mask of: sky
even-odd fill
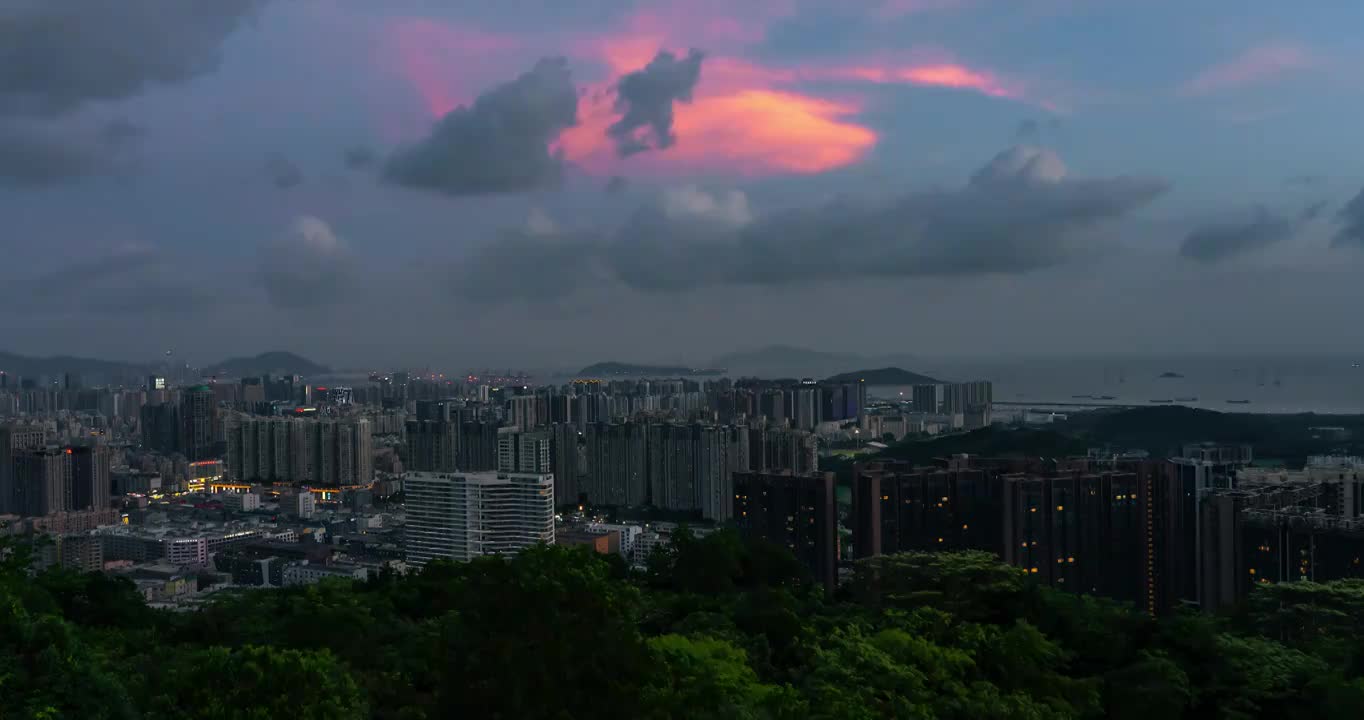
[[[1349,2],[1114,0],[386,0],[0,0],[0,350],[32,355],[67,354],[142,361],[169,349],[194,362],[286,349],[336,366],[564,366],[602,360],[703,364],[725,353],[778,344],[841,352],[991,357],[1157,353],[1364,354],[1364,146],[1361,142],[1364,4]]]

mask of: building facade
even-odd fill
[[[511,554],[539,543],[554,544],[554,483],[552,474],[494,473],[409,473],[405,481],[406,505],[405,549],[408,562],[419,566],[435,559],[466,561],[482,555]]]

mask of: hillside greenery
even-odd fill
[[[864,561],[834,599],[813,587],[784,548],[746,543],[727,530],[698,539],[684,537],[641,572],[583,549],[539,546],[513,559],[487,558],[464,564],[434,563],[417,575],[232,593],[195,612],[148,610],[127,581],[59,571],[30,576],[22,549],[12,550],[0,568],[0,718],[162,718],[262,719],[579,718],[910,718],[1357,718],[1364,696],[1364,583],[1300,584],[1261,588],[1233,618],[1181,615],[1157,621],[1109,601],[1051,592],[983,553],[893,555]]]

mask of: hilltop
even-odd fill
[[[269,374],[310,376],[324,375],[332,372],[330,368],[313,362],[296,354],[282,351],[264,352],[253,357],[234,358],[215,364],[205,366],[204,374],[228,377],[248,377]]]
[[[106,379],[124,379],[135,378],[148,372],[152,364],[145,364],[66,356],[36,357],[0,352],[0,370],[12,377],[35,378],[42,376],[57,378],[66,372],[81,375],[83,380]]]
[[[942,382],[933,378],[896,367],[886,367],[877,369],[861,370],[844,373],[827,378],[825,382],[834,383],[863,382],[868,385],[883,386],[903,386],[923,384],[937,384]]]
[[[579,376],[594,377],[627,376],[638,377],[673,377],[693,375],[721,375],[725,371],[716,369],[698,369],[680,366],[648,365],[608,361],[594,364],[582,369],[577,373]]]
[[[731,376],[751,376],[767,378],[792,377],[823,377],[869,367],[889,367],[917,364],[916,359],[905,355],[892,355],[871,357],[848,353],[832,353],[781,345],[774,345],[754,350],[732,353],[715,358],[711,365],[726,368]]]

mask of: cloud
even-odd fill
[[[537,298],[564,295],[600,277],[643,291],[669,292],[724,285],[796,286],[862,278],[1016,274],[1059,265],[1092,251],[1104,226],[1152,202],[1168,189],[1164,181],[1143,178],[1071,179],[1055,154],[1040,148],[1016,147],[1001,153],[959,190],[912,192],[884,205],[846,200],[755,217],[742,193],[712,194],[692,187],[666,193],[657,201],[641,208],[617,231],[588,236],[547,240],[525,236],[486,247],[465,264],[467,277],[502,277],[527,264],[550,265],[536,259],[551,248],[556,259],[571,258],[567,272],[533,283]],[[521,294],[520,282],[502,288],[502,298]]]
[[[589,287],[609,280],[599,258],[606,249],[600,236],[587,233],[536,232],[529,227],[503,232],[496,241],[476,249],[470,257],[453,268],[451,289],[456,296],[473,301],[496,303],[520,299],[534,302],[555,300],[570,294],[579,287]],[[442,273],[441,282],[449,282],[449,275]]]
[[[1289,185],[1307,188],[1314,188],[1322,186],[1327,183],[1327,179],[1324,175],[1314,174],[1301,174],[1286,178],[1285,183]]]
[[[1361,190],[1337,215],[1338,221],[1343,225],[1334,237],[1332,243],[1332,247],[1344,247],[1349,246],[1364,247],[1364,190]]]
[[[37,187],[55,185],[111,171],[125,158],[130,147],[142,134],[142,129],[124,121],[114,121],[92,133],[59,133],[36,124],[16,122],[0,123],[0,186],[21,187]]]
[[[191,275],[166,253],[145,245],[126,245],[86,259],[76,259],[34,277],[30,282],[17,284],[6,303],[36,315],[169,315],[199,312],[220,304],[224,297],[220,291],[201,281],[188,282],[184,279]]]
[[[1019,123],[1015,131],[1015,138],[1018,142],[1028,144],[1038,144],[1041,140],[1041,129],[1039,123],[1033,119],[1025,119]]]
[[[605,186],[606,193],[617,194],[622,192],[628,188],[628,180],[624,176],[618,175],[613,175],[607,182]]]
[[[1274,213],[1263,207],[1258,207],[1249,219],[1205,225],[1194,229],[1184,238],[1179,254],[1185,258],[1207,264],[1218,263],[1257,250],[1263,249],[1293,237],[1298,228],[1298,223]]]
[[[356,146],[347,149],[344,153],[344,162],[349,169],[356,170],[367,170],[375,166],[378,161],[378,156],[371,148],[364,146]]]
[[[561,131],[576,124],[578,98],[565,58],[540,59],[532,70],[479,96],[471,107],[460,106],[443,117],[425,140],[394,153],[385,164],[384,177],[395,184],[457,196],[524,191],[558,184],[562,171],[562,157],[549,147]]]
[[[1205,96],[1239,89],[1280,79],[1284,76],[1317,66],[1317,59],[1304,48],[1290,44],[1270,44],[1251,48],[1233,58],[1205,69],[1194,76],[1180,88],[1180,94],[1187,96]]]
[[[263,5],[265,0],[216,0],[210,3],[189,3],[178,0],[124,0],[117,2],[78,0],[10,0],[0,11],[0,115],[56,115],[70,112],[90,102],[120,100],[137,94],[151,86],[179,83],[215,68],[221,44],[234,29]]]
[[[557,224],[554,221],[543,209],[537,207],[532,209],[527,218],[526,225],[526,232],[533,235],[552,235],[558,232]]]
[[[284,189],[295,187],[304,181],[303,173],[290,159],[278,154],[272,154],[266,157],[265,171],[277,188]]]
[[[672,146],[677,141],[673,131],[673,105],[677,102],[691,102],[694,90],[700,78],[704,53],[694,49],[681,61],[672,52],[661,51],[642,69],[625,75],[617,82],[615,109],[623,115],[607,129],[607,134],[615,142],[617,154],[622,157],[651,149],[661,150]]]
[[[316,217],[306,215],[295,218],[286,233],[260,248],[258,277],[270,303],[280,308],[297,309],[315,308],[339,302],[354,285],[355,275],[354,261],[347,246],[326,222]]]

